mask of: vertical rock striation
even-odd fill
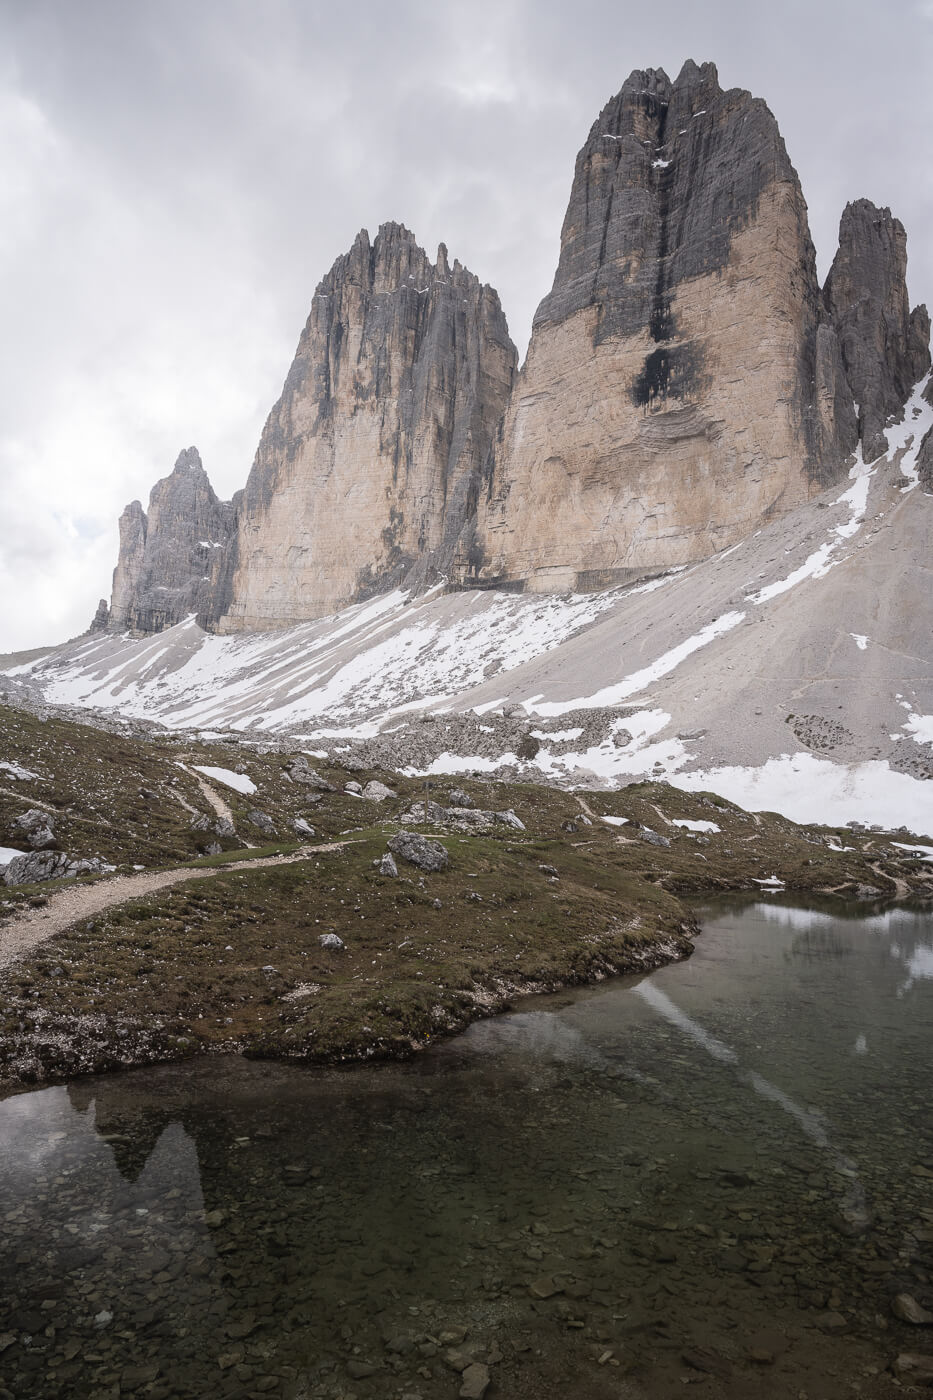
[[[128,505],[120,519],[120,553],[114,574],[109,626],[155,633],[195,613],[206,626],[215,621],[227,603],[221,584],[226,580],[227,547],[233,531],[236,504],[219,501],[212,488],[196,448],[192,447],[180,453],[171,475],[159,481],[151,491],[148,514],[137,500]]]
[[[456,261],[450,266],[443,244],[433,265],[405,227],[388,222],[371,243],[365,229],[320,284],[282,393],[265,426],[240,510],[232,579],[232,604],[219,626],[224,631],[277,626],[322,614],[400,584],[421,587],[448,570],[475,495],[475,483],[507,403],[517,360],[497,294]]]
[[[463,581],[514,582],[545,590],[608,583],[699,559],[739,539],[771,515],[794,507],[834,479],[855,440],[855,422],[836,337],[823,312],[803,196],[774,119],[765,104],[741,90],[722,91],[714,65],[687,63],[673,84],[662,70],[635,71],[601,113],[578,157],[554,286],[537,311],[527,360],[516,386],[472,539],[466,540],[460,558]]]
[[[839,246],[823,290],[823,301],[839,337],[845,374],[858,407],[859,429],[865,462],[871,462],[888,449],[884,429],[887,418],[900,412],[912,389],[930,366],[929,340],[930,324],[925,305],[910,310],[906,282],[906,233],[888,208],[879,209],[866,198],[847,204],[840,221]]]
[[[319,285],[284,388],[265,425],[245,490],[228,503],[217,501],[194,448],[180,455],[174,473],[154,487],[147,515],[135,501],[120,520],[121,545],[110,612],[99,609],[93,625],[156,631],[194,612],[203,626],[228,631],[287,626],[402,585],[417,590],[446,577],[468,587],[501,586],[555,591],[606,586],[697,561],[750,535],[771,517],[793,509],[839,480],[861,438],[866,462],[887,449],[884,429],[930,364],[927,308],[908,308],[905,231],[889,211],[862,199],[846,207],[831,273],[820,290],[803,194],[768,106],[741,89],[722,91],[714,65],[687,62],[673,83],[662,70],[635,71],[601,113],[577,159],[554,285],[539,307],[521,374],[497,294],[440,248],[433,264],[403,225],[384,223],[373,242],[364,229]],[[933,490],[933,437],[919,459],[921,482]]]

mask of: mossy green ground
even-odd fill
[[[928,872],[881,836],[800,827],[774,814],[751,815],[710,794],[687,794],[662,783],[639,783],[615,792],[569,794],[542,786],[456,779],[483,809],[514,808],[526,830],[498,826],[484,835],[417,828],[443,841],[450,855],[449,869],[428,875],[399,860],[399,879],[379,875],[376,865],[406,808],[424,795],[424,783],[385,773],[352,773],[312,760],[339,790],[319,798],[286,777],[287,754],[159,736],[150,740],[118,737],[82,725],[5,710],[1,757],[39,774],[37,781],[0,783],[0,844],[16,845],[10,822],[42,793],[69,855],[100,855],[119,867],[217,864],[217,874],[111,908],[48,941],[0,975],[0,1079],[27,1082],[218,1049],[327,1062],[406,1054],[527,992],[650,966],[688,952],[694,924],[687,898],[718,891],[756,888],[753,881],[778,876],[796,892],[929,893]],[[247,798],[217,784],[254,851],[227,837],[229,852],[203,860],[198,853],[213,835],[191,829],[192,812],[214,816],[190,769],[193,763],[245,769],[258,790]],[[314,825],[316,843],[339,845],[291,864],[227,871],[227,860],[296,849],[290,822],[300,814]],[[378,805],[341,791],[349,779],[379,777],[399,795]],[[6,891],[5,916],[51,892],[49,885]],[[246,814],[257,807],[270,817],[280,841],[260,840]],[[673,823],[683,819],[716,823],[719,832],[695,833]],[[345,947],[325,951],[318,939],[336,933]],[[435,781],[431,795],[442,802],[451,782]],[[644,839],[646,827],[665,836],[668,847]]]

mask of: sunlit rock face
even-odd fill
[[[662,70],[635,71],[600,114],[577,159],[554,285],[539,307],[521,373],[497,293],[439,248],[433,263],[402,224],[384,223],[373,241],[364,229],[319,285],[281,396],[268,417],[245,490],[228,503],[217,501],[194,449],[182,454],[172,475],[154,487],[147,515],[136,501],[124,513],[111,608],[94,625],[155,632],[194,612],[203,626],[225,632],[282,627],[323,616],[399,586],[416,593],[436,583],[552,592],[597,589],[699,561],[753,534],[843,479],[861,440],[864,462],[887,450],[887,433],[930,363],[927,308],[908,306],[905,231],[890,212],[861,199],[846,207],[831,272],[820,290],[801,186],[768,106],[741,89],[721,90],[714,65],[687,62],[673,83]],[[917,463],[925,490],[933,487],[930,443]]]
[[[662,70],[635,71],[600,114],[577,160],[554,287],[537,310],[527,361],[517,382],[478,513],[476,532],[461,555],[463,577],[551,589],[612,582],[705,557],[831,484],[856,440],[856,421],[836,338],[822,308],[803,195],[775,121],[765,104],[742,90],[721,90],[714,65],[688,62],[674,83]]]
[[[281,397],[267,421],[247,486],[239,518],[230,607],[220,630],[264,628],[318,616],[402,583],[415,588],[434,582],[449,570],[458,538],[475,500],[477,478],[507,404],[517,357],[497,294],[456,261],[450,266],[443,244],[433,264],[406,228],[385,223],[372,243],[364,230],[319,286]]]

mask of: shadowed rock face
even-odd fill
[[[148,514],[137,500],[128,505],[120,520],[120,554],[114,576],[109,625],[145,632],[156,632],[174,625],[194,612],[205,626],[215,620],[225,600],[221,595],[229,542],[234,524],[235,503],[220,502],[212,488],[196,448],[192,447],[180,453],[171,475],[159,481],[151,491]]]
[[[837,330],[847,379],[859,409],[859,429],[865,462],[874,461],[889,446],[883,430],[888,417],[899,412],[915,384],[930,366],[929,340],[930,324],[925,305],[910,311],[906,283],[906,233],[888,208],[880,209],[864,198],[847,205],[841,218],[838,249],[823,291],[825,307]]]
[[[264,429],[240,512],[230,608],[220,630],[274,626],[323,614],[401,583],[421,587],[447,571],[475,495],[475,483],[508,399],[517,360],[497,294],[456,261],[450,267],[443,244],[433,265],[404,226],[384,224],[372,244],[365,229],[320,285],[282,394]]]
[[[855,420],[833,328],[824,322],[804,200],[774,119],[764,103],[739,90],[721,91],[714,65],[688,62],[673,84],[662,70],[635,71],[602,111],[578,157],[554,286],[537,311],[527,361],[517,382],[473,538],[465,542],[460,561],[465,581],[515,582],[536,588],[584,587],[626,579],[710,555],[834,481],[855,441]]]

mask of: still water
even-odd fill
[[[8,1099],[0,1108],[0,1398],[199,1397],[455,1398],[459,1393],[524,1399],[682,1396],[691,1384],[704,1396],[869,1397],[899,1394],[886,1368],[900,1351],[933,1351],[933,1328],[911,1328],[890,1313],[897,1293],[933,1304],[933,916],[901,909],[869,917],[761,903],[708,908],[693,958],[649,976],[528,1003],[405,1065],[333,1073],[223,1059],[82,1081]]]

